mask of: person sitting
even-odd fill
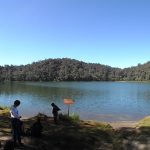
[[[41,119],[38,117],[35,123],[31,126],[30,130],[31,132],[31,136],[39,138],[43,135],[42,134],[43,127],[41,123]]]

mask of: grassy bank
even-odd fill
[[[143,149],[144,150],[148,149],[150,145],[149,141],[150,133],[150,116],[142,120],[134,127],[121,127],[114,130],[108,123],[104,123],[92,121],[81,121],[77,119],[61,119],[58,124],[54,124],[52,118],[41,114],[40,115],[43,127],[43,136],[39,139],[26,136],[23,137],[24,146],[17,149],[31,150],[35,150],[33,149],[40,150],[77,150],[129,150],[127,149],[139,150]],[[2,113],[2,110],[0,110],[0,136],[2,143],[5,138],[6,137],[11,135],[10,120],[7,109],[7,113]],[[25,129],[29,128],[35,121],[36,117],[23,120],[24,122]]]

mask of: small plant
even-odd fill
[[[60,113],[59,116],[59,120],[64,121],[69,121],[70,120],[67,114],[64,114]]]
[[[80,120],[79,114],[78,116],[77,114],[73,113],[70,117],[73,122],[79,122]]]
[[[63,113],[59,114],[59,120],[63,121],[72,122],[79,122],[80,120],[79,115],[75,114],[73,114],[70,116],[66,115],[68,114],[61,114]]]

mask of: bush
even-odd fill
[[[79,122],[80,120],[80,119],[79,115],[73,113],[70,117],[73,122]]]
[[[69,121],[70,120],[68,115],[66,114],[64,114],[60,113],[59,116],[59,120],[64,121]]]
[[[79,115],[75,114],[73,114],[70,116],[66,115],[68,114],[61,114],[63,113],[59,114],[59,120],[63,121],[72,122],[79,122],[80,120]]]

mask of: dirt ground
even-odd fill
[[[43,128],[42,138],[36,138],[29,136],[22,136],[22,141],[24,144],[23,146],[15,147],[15,150],[150,150],[150,126],[143,126],[139,127],[138,124],[139,122],[132,121],[124,122],[116,122],[106,123],[91,121],[84,121],[74,122],[67,120],[61,120],[58,124],[54,124],[53,119],[44,115],[40,115]],[[0,115],[0,141],[3,147],[6,141],[11,140],[11,133],[10,118],[6,115]],[[35,121],[36,117],[25,119],[23,120],[25,129],[29,128]]]

